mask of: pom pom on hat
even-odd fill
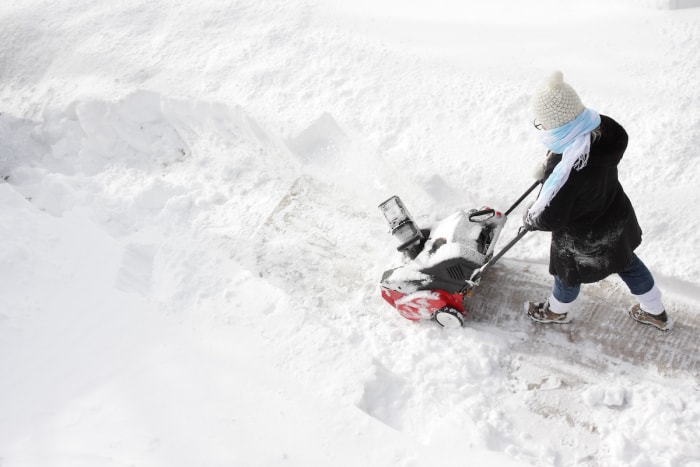
[[[563,81],[563,73],[560,71],[555,71],[549,78],[547,82],[539,89],[535,93],[532,104],[536,119],[549,130],[559,127],[573,120],[585,109],[579,97],[572,87]]]

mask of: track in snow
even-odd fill
[[[700,314],[688,312],[690,306],[665,299],[667,310],[675,325],[670,331],[664,332],[650,326],[644,326],[630,319],[626,311],[635,301],[622,283],[613,276],[597,284],[584,285],[576,303],[572,323],[561,325],[535,323],[528,319],[523,310],[523,302],[530,300],[542,300],[551,293],[551,281],[546,266],[505,260],[488,270],[468,303],[470,314],[465,325],[484,323],[508,330],[526,330],[528,338],[513,350],[524,354],[554,356],[572,364],[601,366],[601,369],[616,365],[621,361],[644,367],[656,367],[662,375],[671,375],[686,372],[700,380],[700,354],[697,350],[697,337],[700,333]],[[601,357],[598,361],[590,361],[592,346]]]
[[[656,368],[664,377],[687,373],[700,381],[700,355],[697,351],[697,337],[700,333],[700,316],[686,303],[664,299],[669,315],[675,322],[673,329],[665,332],[638,323],[629,318],[627,310],[635,301],[621,281],[615,275],[596,284],[584,285],[575,306],[572,323],[562,325],[534,323],[523,313],[523,301],[547,298],[551,291],[551,278],[545,265],[504,259],[486,272],[467,304],[469,314],[464,326],[484,326],[484,331],[491,332],[496,330],[523,334],[527,337],[511,350],[536,364],[538,360],[556,358],[565,366],[577,365],[602,372],[624,363],[643,368]],[[328,186],[313,177],[303,176],[297,179],[258,232],[259,242],[257,263],[261,274],[292,293],[296,290],[312,290],[318,293],[302,301],[326,308],[324,297],[347,296],[363,289],[375,293],[372,284],[366,284],[363,272],[348,266],[357,251],[372,251],[369,241],[373,236],[386,235],[378,213],[376,223],[369,222],[367,213],[359,211],[342,201],[338,194],[331,200],[328,196]],[[347,227],[349,222],[372,226],[373,231],[361,236]],[[306,258],[304,262],[297,261],[300,256]]]

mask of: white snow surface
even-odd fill
[[[664,0],[573,1],[263,0],[127,0],[119,2],[18,0],[0,6],[0,176],[0,287],[0,466],[385,466],[538,465],[700,466],[700,395],[695,368],[658,372],[652,351],[643,361],[604,365],[595,345],[581,347],[585,362],[571,362],[555,352],[516,353],[514,347],[551,331],[521,318],[518,329],[467,321],[465,328],[448,331],[429,321],[410,323],[380,298],[378,283],[383,271],[401,263],[377,204],[399,194],[419,224],[427,225],[458,210],[488,205],[504,211],[532,182],[530,171],[545,155],[532,121],[529,98],[550,72],[559,68],[586,105],[621,122],[631,139],[618,171],[645,233],[638,253],[653,272],[671,309],[696,318],[700,301],[700,91],[700,7],[673,11]],[[548,234],[530,234],[507,254],[502,269],[523,263],[547,283]],[[522,315],[522,307],[508,307],[508,289],[492,298],[503,302],[502,315]],[[510,239],[519,224],[518,210],[505,226],[500,242]],[[537,289],[531,299],[544,299],[546,289]],[[697,340],[681,352],[698,353]],[[570,327],[587,325],[576,314]],[[577,342],[559,343],[573,351]]]

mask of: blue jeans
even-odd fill
[[[634,254],[630,265],[618,274],[628,287],[631,293],[635,295],[641,295],[650,291],[654,285],[654,280],[649,270],[637,256]],[[571,303],[576,299],[580,291],[580,284],[569,286],[563,283],[556,274],[554,278],[553,296],[562,303]]]

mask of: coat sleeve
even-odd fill
[[[565,184],[562,188],[551,201],[549,206],[545,207],[543,211],[535,218],[530,220],[531,225],[535,230],[548,231],[553,231],[560,230],[571,224],[572,220],[576,216],[574,207],[577,203],[575,201],[578,197],[574,186]]]
[[[549,205],[535,218],[529,220],[530,225],[534,230],[549,231],[554,231],[559,230],[569,225],[575,213],[575,209],[576,201],[579,197],[578,188],[576,183],[569,183],[569,179],[551,201]],[[557,163],[561,160],[561,155],[557,154],[549,153],[545,162],[545,169],[546,179],[552,172]],[[573,170],[570,175],[570,179],[577,176]]]

